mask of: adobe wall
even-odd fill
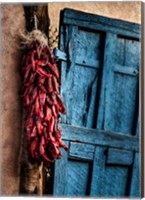
[[[19,30],[24,28],[25,23],[23,9],[21,5],[8,5],[4,4],[1,6],[2,16],[1,22],[2,30],[2,35],[1,40],[2,44],[1,48],[2,58],[2,65],[0,69],[1,79],[1,101],[2,99],[1,105],[2,111],[1,109],[0,123],[2,123],[1,141],[2,153],[1,151],[2,159],[1,157],[2,165],[1,177],[2,185],[2,195],[17,195],[19,188],[19,160],[20,144],[22,121],[22,111],[20,103],[20,99],[18,95],[18,91],[20,87],[21,81],[20,73],[19,67],[20,69],[20,62],[21,54],[18,48],[19,43],[18,34]]]

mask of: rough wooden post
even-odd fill
[[[40,197],[41,196],[43,195],[43,184],[44,186],[43,181],[44,181],[43,178],[43,163],[41,163],[38,168],[38,180],[37,193]]]
[[[44,195],[43,194],[43,184],[44,186],[43,179],[43,174],[44,172],[43,165],[42,163],[38,164],[37,163],[33,164],[29,163],[28,161],[26,148],[26,144],[25,137],[23,137],[24,146],[22,152],[21,170],[20,185],[20,194],[36,194],[40,196]],[[39,4],[39,5],[36,4],[32,6],[26,5],[24,5],[25,16],[26,22],[26,29],[28,32],[32,31],[35,27],[34,28],[37,19],[37,27],[37,28],[47,35],[48,36],[49,21],[48,14],[48,8],[47,4],[42,4],[44,5]],[[36,19],[34,19],[35,17],[33,16],[36,16]]]
[[[26,21],[26,30],[28,31],[32,31],[34,28],[34,15],[35,13],[37,17],[38,29],[42,31],[43,32],[48,36],[48,30],[50,23],[50,21],[48,15],[48,8],[47,4],[40,5],[42,4],[36,5],[36,4],[33,6],[27,6],[29,5],[24,6],[25,15]]]

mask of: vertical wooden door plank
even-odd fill
[[[63,196],[67,195],[67,177],[68,179],[67,175],[68,161],[68,152],[67,152],[64,150],[62,150],[62,154],[63,156],[61,160],[56,160],[55,163],[54,177],[54,181],[53,192],[54,196],[58,196],[63,195]],[[65,141],[65,143],[68,147],[69,146],[69,142],[67,141]]]
[[[106,40],[105,51],[104,60],[105,78],[105,104],[104,121],[104,129],[110,129],[111,123],[110,125],[110,121],[112,123],[110,119],[111,117],[111,102],[113,91],[113,81],[114,75],[113,70],[116,60],[115,61],[116,56],[115,51],[116,53],[117,39],[117,35],[116,35],[112,33],[107,33]]]
[[[135,155],[133,167],[133,171],[132,176],[131,183],[130,196],[133,197],[140,197],[141,193],[141,186],[140,184],[141,182],[140,177],[141,179],[141,174],[139,170],[140,156],[139,156],[140,154],[136,152]]]
[[[136,136],[141,137],[140,130],[140,117],[138,112],[137,122],[136,127]]]
[[[138,102],[137,98],[138,94],[138,74],[135,75],[135,72],[138,72],[139,68],[139,64],[140,58],[139,60],[140,45],[139,41],[133,38],[126,37],[122,35],[121,37],[119,34],[117,42],[116,57],[117,62],[120,66],[120,69],[129,70],[130,67],[133,70],[131,74],[127,73],[121,73],[116,71],[114,76],[114,97],[116,97],[112,99],[112,121],[115,123],[112,123],[112,129],[113,127],[115,132],[122,132],[126,134],[134,135],[134,134],[136,127],[136,119],[138,106]]]
[[[97,128],[100,129],[108,128],[109,126],[108,121],[109,123],[110,115],[110,106],[111,91],[113,79],[113,69],[115,62],[115,55],[117,40],[117,35],[109,32],[107,32],[106,35],[104,51],[104,55],[103,70],[102,76],[101,91],[100,99],[99,104],[99,108],[97,120]]]
[[[76,52],[76,38],[78,30],[78,27],[74,26],[67,26],[69,27],[65,27],[65,33],[67,34],[67,38],[65,38],[62,45],[65,45],[65,47],[67,55],[67,62],[62,62],[61,67],[61,91],[60,89],[61,96],[66,107],[67,112],[66,115],[61,115],[61,122],[64,123],[71,124],[72,116],[72,107],[71,107],[73,99],[73,94],[71,88],[73,87],[75,71]]]
[[[101,147],[96,147],[96,148],[94,156],[93,167],[92,178],[90,192],[90,196],[96,197],[100,197],[103,196],[104,192],[103,191],[105,182],[104,181],[105,164],[105,148]]]

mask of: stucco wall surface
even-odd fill
[[[57,2],[49,3],[48,8],[50,19],[51,26],[56,27],[58,28],[59,24],[59,16],[60,10],[62,10],[65,8],[70,8],[86,12],[104,16],[116,19],[119,19],[131,22],[140,23],[141,23],[141,2],[97,2],[89,2],[91,1],[85,2],[81,2],[77,1],[79,2]]]
[[[19,172],[20,144],[22,121],[22,111],[20,103],[20,99],[18,95],[18,91],[20,87],[21,83],[20,70],[20,62],[21,54],[19,48],[18,50],[19,40],[18,33],[20,29],[23,30],[25,22],[24,17],[23,9],[21,5],[1,5],[2,19],[1,23],[2,27],[2,40],[1,38],[2,46],[2,64],[0,73],[2,74],[1,86],[2,88],[1,93],[2,91],[2,114],[1,118],[2,126],[2,158],[1,157],[2,163],[1,179],[2,191],[2,195],[17,195],[19,188]]]

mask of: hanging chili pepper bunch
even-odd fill
[[[58,124],[60,113],[65,114],[66,112],[65,107],[63,103],[59,94],[60,81],[59,80],[59,73],[54,56],[47,45],[47,41],[42,43],[41,39],[38,39],[37,36],[42,38],[42,33],[38,31],[33,31],[32,37],[26,40],[25,45],[24,54],[22,60],[21,69],[22,67],[23,85],[20,94],[23,99],[24,108],[25,112],[24,121],[25,119],[24,127],[26,135],[27,143],[28,156],[31,161],[41,161],[45,164],[52,162],[56,159],[61,159],[61,154],[60,149],[61,147],[68,151],[68,147],[65,145],[61,139],[61,130]]]

